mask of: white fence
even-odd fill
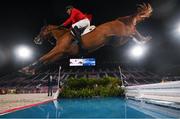
[[[131,86],[126,87],[126,97],[129,98],[133,98],[139,100],[148,100],[155,103],[168,104],[176,103],[180,104],[180,81],[171,81],[173,82],[168,82],[152,84],[143,85]]]

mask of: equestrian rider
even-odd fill
[[[66,26],[70,24],[71,22],[72,26],[72,31],[75,36],[75,40],[76,39],[80,40],[81,38],[81,33],[82,29],[84,29],[88,27],[89,25],[90,27],[90,19],[89,21],[88,16],[83,13],[79,10],[70,5],[66,7],[66,11],[69,16],[71,16],[60,26]]]

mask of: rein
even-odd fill
[[[69,30],[65,28],[64,27],[60,25],[55,28],[48,30],[46,31],[50,32],[54,30],[60,29],[63,30]]]
[[[68,31],[68,29],[63,27],[64,26],[58,25],[60,26],[53,26],[56,28],[48,28],[48,26],[44,27],[45,29],[46,27],[46,32],[49,33],[50,33],[54,30],[59,30],[57,29],[62,30],[64,30],[64,32]],[[35,38],[35,42],[37,42],[36,44],[40,44],[41,43],[37,43],[41,41],[38,39],[41,39],[41,31],[40,34],[36,37]],[[49,40],[47,41],[52,45],[56,45],[54,43]],[[44,31],[43,30],[43,32],[44,32]]]
[[[54,30],[60,29],[64,30],[68,30],[62,26],[58,25],[60,26],[58,26],[55,28],[54,28],[46,31],[51,32]],[[47,41],[52,45],[56,45],[54,43],[49,40]]]

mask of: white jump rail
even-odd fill
[[[159,83],[151,84],[141,85],[131,86],[127,86],[125,89],[125,93],[127,98],[135,98],[133,99],[148,101],[148,102],[157,104],[164,105],[175,106],[180,108],[180,106],[176,106],[179,105],[180,105],[180,81],[174,81],[170,82]]]

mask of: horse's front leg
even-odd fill
[[[54,47],[53,49],[46,54],[44,55],[38,60],[32,64],[34,66],[40,64],[44,64],[46,62],[44,62],[47,57],[49,57],[50,54],[54,52],[56,52],[54,51],[58,48]]]
[[[46,54],[44,55],[38,60],[34,62],[30,65],[24,68],[30,70],[39,68],[40,67],[44,64],[48,62],[48,60],[57,50],[56,46],[55,48],[54,48]]]
[[[40,62],[43,62],[43,64],[49,63],[53,61],[54,61],[55,57],[57,56],[61,57],[59,56],[63,56],[64,53],[62,49],[59,49],[59,47],[55,47],[52,51],[47,54],[39,59]]]
[[[146,37],[141,35],[136,29],[132,36],[133,39],[136,43],[143,44],[147,42],[153,38],[150,36],[146,36]]]

